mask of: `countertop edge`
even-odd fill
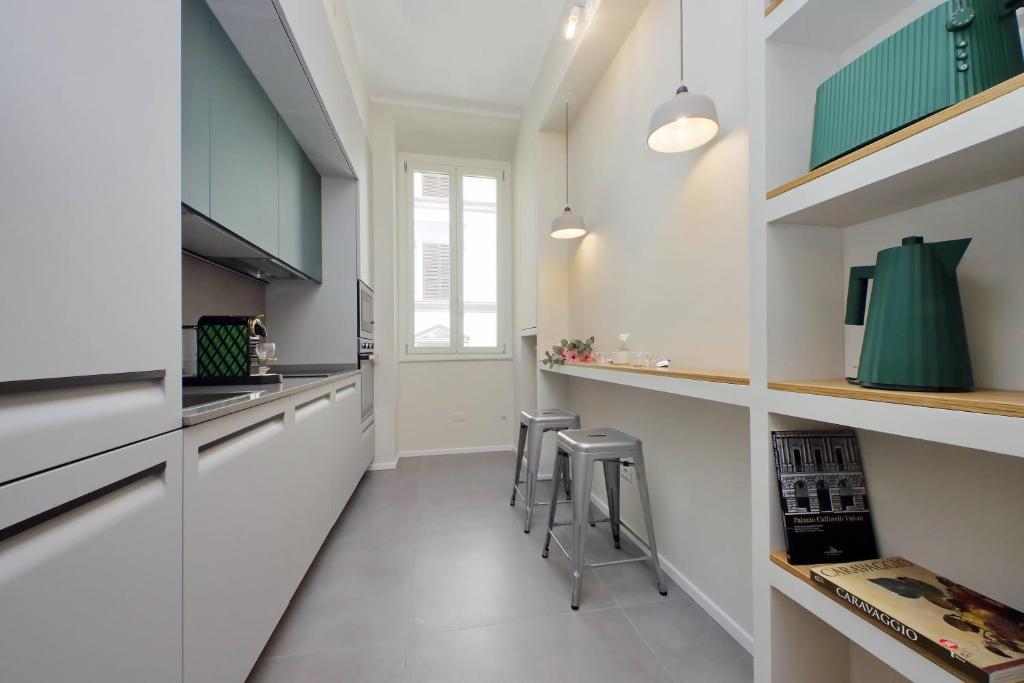
[[[203,410],[203,406],[182,410],[182,428],[188,428],[274,401],[286,398],[305,391],[342,380],[360,373],[360,369],[351,369],[320,377],[285,378],[286,383],[289,380],[307,380],[277,391],[228,405]],[[267,390],[268,386],[258,386],[246,387],[240,386],[235,389],[252,388],[253,392]]]

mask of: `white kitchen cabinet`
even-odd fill
[[[141,681],[175,683],[181,682],[181,569],[181,431],[154,438],[0,486],[0,668],[0,680],[22,683]]]
[[[195,683],[245,680],[296,587],[294,549],[290,532],[294,506],[302,504],[291,487],[287,422],[291,420],[289,400],[278,400],[184,430],[184,680]]]
[[[290,396],[184,429],[184,680],[188,683],[214,683],[245,680],[324,540],[367,467],[360,448],[360,419],[359,375],[353,375]]]
[[[375,422],[372,417],[362,424],[362,456],[361,460],[364,470],[370,466],[375,456]]]
[[[288,442],[288,468],[293,477],[291,513],[295,516],[290,520],[293,540],[297,543],[295,550],[294,581],[297,585],[314,557],[336,518],[331,509],[332,475],[333,471],[332,454],[333,437],[332,402],[333,385],[328,385],[297,395],[294,400],[294,428]]]
[[[0,200],[5,218],[0,250],[0,318],[4,323],[0,373],[0,482],[180,427],[180,154],[180,3],[141,3],[134,0],[101,0],[86,3],[40,0],[6,4],[0,34],[3,51],[3,162],[0,166]],[[52,380],[74,378],[76,389]],[[12,388],[20,392],[14,404],[6,397]]]
[[[336,384],[334,390],[334,410],[333,481],[331,498],[332,524],[338,517],[364,474],[369,463],[364,460],[361,453],[360,430],[361,398],[360,392],[362,378],[357,375]]]

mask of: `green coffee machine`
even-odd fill
[[[900,246],[880,251],[875,266],[853,267],[850,272],[846,319],[847,325],[864,325],[869,280],[874,280],[857,377],[849,381],[866,387],[897,390],[963,392],[973,389],[973,377],[956,270],[970,242],[971,238],[929,243],[917,236],[905,238]]]
[[[1024,0],[949,0],[915,20],[856,59],[820,85],[817,91],[810,168],[814,169],[888,134],[990,88],[1024,71],[1018,13]]]

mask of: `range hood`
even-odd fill
[[[312,281],[309,277],[233,233],[205,216],[182,204],[182,250],[217,264],[263,282],[287,280],[292,281]]]

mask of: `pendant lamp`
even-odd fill
[[[663,153],[676,153],[695,149],[707,143],[717,135],[719,128],[717,112],[714,102],[707,96],[690,93],[685,83],[679,86],[674,97],[661,105],[655,110],[651,118],[647,143],[651,150]],[[680,0],[680,71],[681,81],[685,81],[684,63],[683,8],[683,0]]]
[[[573,214],[569,205],[569,151],[568,147],[569,141],[569,133],[568,112],[569,104],[566,100],[565,109],[565,119],[566,141],[565,149],[566,155],[566,164],[565,168],[566,178],[566,205],[562,214],[555,218],[551,226],[550,237],[557,239],[575,239],[583,236],[588,232],[582,218]]]

